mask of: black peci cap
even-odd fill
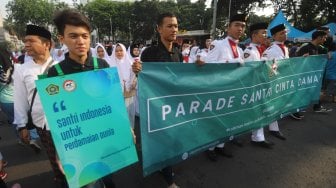
[[[270,29],[271,34],[272,36],[278,32],[286,29],[285,25],[284,24],[280,24],[278,25],[277,25]]]
[[[247,15],[245,14],[235,14],[237,15],[233,15],[230,19],[230,23],[234,22],[235,21],[246,22],[247,18]]]
[[[38,26],[34,25],[27,25],[26,28],[26,35],[34,35],[46,38],[46,39],[51,40],[51,34],[48,30],[43,27]]]
[[[261,22],[263,23],[256,23],[251,25],[250,28],[250,33],[251,33],[256,30],[265,29],[267,29],[268,25],[268,23],[267,23]]]

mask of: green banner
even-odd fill
[[[52,136],[70,187],[78,188],[137,161],[137,156],[130,129],[130,126],[121,89],[119,78],[116,68],[96,70],[62,76],[43,79],[36,81],[37,88],[45,112]]]
[[[325,56],[308,56],[275,61],[248,62],[243,65],[234,63],[206,64],[200,67],[193,64],[171,63],[143,63],[143,70],[139,76],[139,87],[143,168],[144,174],[147,175],[166,166],[185,159],[234,136],[268,125],[268,124],[319,100],[322,77],[324,73],[324,68],[327,60]]]

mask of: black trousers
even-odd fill
[[[7,187],[6,183],[1,179],[3,178],[0,178],[0,188],[7,188]]]
[[[160,171],[163,176],[163,177],[168,185],[170,185],[174,183],[174,176],[172,166],[168,166],[160,170]],[[137,116],[135,116],[135,123],[134,127],[135,129],[134,131],[136,135],[137,144],[141,145],[140,140],[141,142],[140,122],[140,118]],[[142,157],[140,151],[139,157]]]

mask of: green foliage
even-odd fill
[[[6,20],[7,24],[5,25],[8,26],[12,27],[12,30],[15,30],[19,38],[21,38],[24,36],[25,28],[26,24],[30,23],[45,26],[51,24],[51,18],[52,14],[50,14],[54,11],[54,7],[52,3],[50,3],[46,0],[14,0],[7,3],[6,8],[8,12],[8,16]]]
[[[11,43],[7,41],[3,42],[1,42],[0,45],[0,49],[7,49],[9,51],[13,51],[14,49],[14,45]]]
[[[336,0],[326,0],[322,1],[310,0],[300,0],[296,1],[286,0],[272,0],[273,4],[278,6],[280,11],[280,9],[284,11],[286,16],[293,25],[299,29],[305,31],[309,31],[319,26],[324,25],[331,22],[336,22]]]
[[[156,36],[156,21],[159,14],[165,12],[174,12],[177,16],[180,30],[210,30],[212,19],[213,9],[206,7],[205,0],[199,0],[191,4],[191,0],[168,0],[162,1],[158,0],[124,1],[98,0],[93,0],[86,4],[74,4],[74,8],[85,14],[88,17],[93,28],[98,30],[100,42],[106,39],[116,41],[120,40],[123,42],[154,39]],[[64,2],[58,3],[54,1],[42,0],[12,0],[6,5],[8,16],[5,20],[4,26],[6,30],[17,34],[20,39],[24,36],[26,23],[31,23],[46,26],[52,25],[52,17],[55,10],[61,10],[69,7]],[[266,5],[263,0],[232,0],[230,12],[232,15],[236,13],[248,13],[254,6],[262,7]],[[217,28],[224,32],[228,18],[228,8],[229,0],[219,0],[218,5]],[[255,14],[252,19],[259,19]],[[284,2],[287,0],[280,0],[279,1]],[[311,0],[301,0],[304,1],[313,1]],[[55,31],[53,36],[56,36]]]
[[[156,19],[159,14],[165,12],[174,12],[177,16],[180,30],[210,30],[212,22],[212,8],[206,8],[205,0],[199,0],[193,4],[190,0],[167,0],[163,1],[157,0],[145,0],[128,2],[122,1],[100,0],[91,0],[87,5],[79,4],[74,4],[74,8],[87,15],[94,29],[98,29],[100,41],[105,36],[113,36],[112,40],[135,41],[153,39],[156,34]],[[6,6],[8,16],[4,22],[4,28],[12,34],[16,34],[21,39],[24,35],[26,24],[30,23],[44,26],[48,26],[52,25],[52,18],[54,10],[61,10],[69,7],[64,2],[58,3],[54,3],[54,1],[42,0],[11,0]],[[317,1],[313,0],[300,0],[296,1],[286,0],[272,0],[272,5],[283,10],[290,21],[298,28],[302,30],[307,31],[330,22],[336,22],[336,0]],[[271,21],[267,17],[259,17],[250,12],[254,7],[265,7],[268,2],[261,0],[218,0],[217,17],[217,27],[220,31],[224,31],[229,18],[229,5],[231,1],[230,15],[238,13],[249,13],[249,22],[252,23],[260,21]]]

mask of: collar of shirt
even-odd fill
[[[171,52],[169,51],[168,50],[161,41],[162,40],[159,40],[158,45],[158,47],[170,54],[174,54],[174,49],[175,49],[173,45],[172,50]]]
[[[250,43],[250,45],[256,47],[260,47],[262,45],[254,43]]]
[[[237,40],[231,37],[232,36],[227,36],[228,40],[229,40],[237,44],[239,43],[239,40]]]
[[[168,52],[168,50],[163,44],[161,41],[161,39],[158,43],[158,47],[160,48],[160,52],[161,50],[166,52],[166,53],[170,55],[170,61],[173,62],[182,62],[182,61],[179,56],[179,54],[180,54],[178,49],[173,46],[172,49],[171,53],[169,50]]]
[[[282,44],[283,46],[284,42],[274,41],[273,44],[278,44],[276,45],[281,44]]]
[[[42,64],[37,64],[32,57],[31,59],[28,59],[26,63],[29,62],[35,65],[44,65],[46,63],[51,61],[52,59],[52,58],[50,55],[47,60]]]
[[[90,60],[92,57],[92,55],[89,51],[88,54],[87,59],[86,59],[84,64],[81,64],[74,60],[69,57],[69,52],[65,54],[65,59],[64,59],[67,63],[69,65],[73,68],[76,69],[82,69],[84,67],[93,67],[93,65],[91,61]]]

